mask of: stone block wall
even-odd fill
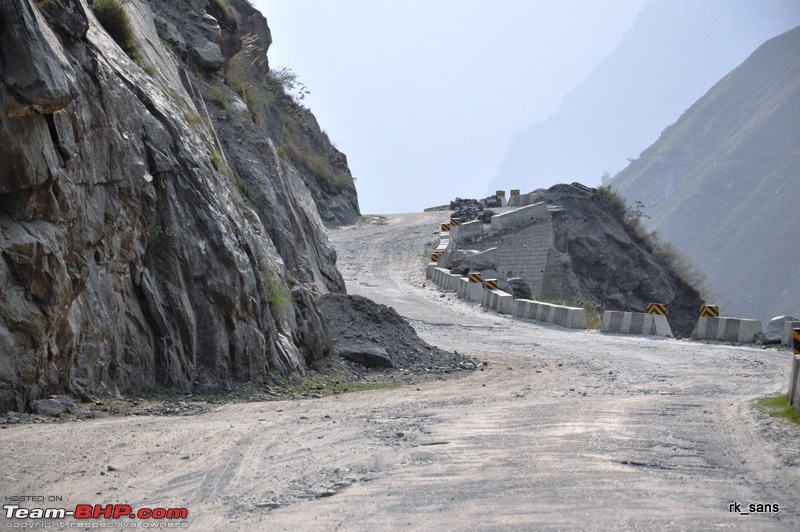
[[[508,277],[521,277],[527,281],[534,294],[540,294],[548,259],[548,253],[553,247],[553,232],[549,219],[520,229],[512,234],[501,235],[484,240],[469,244],[468,248],[483,251],[492,247],[498,247],[497,271]]]

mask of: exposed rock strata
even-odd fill
[[[220,386],[232,380],[263,380],[272,372],[292,372],[331,351],[331,340],[314,296],[345,291],[309,185],[314,178],[278,155],[279,135],[273,119],[256,120],[252,110],[208,113],[202,94],[215,84],[230,94],[221,71],[213,71],[167,39],[170,35],[187,43],[210,42],[209,18],[190,0],[165,3],[134,0],[125,3],[140,46],[140,60],[132,61],[102,29],[85,0],[55,0],[39,8],[30,0],[0,2],[0,310],[0,409],[24,410],[33,400],[55,394],[102,395],[137,388],[187,389]],[[248,74],[263,82],[267,73],[266,52],[271,40],[266,22],[245,0],[229,0],[232,11],[221,23],[219,43],[226,64],[250,42],[264,57]],[[266,117],[279,115],[274,103],[264,101],[256,111]]]

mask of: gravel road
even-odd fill
[[[121,417],[60,424],[13,425],[0,431],[0,496],[64,497],[64,505],[125,503],[134,507],[188,508],[191,530],[707,530],[800,530],[800,430],[751,407],[753,397],[785,392],[791,359],[789,351],[574,331],[494,314],[442,292],[424,280],[423,258],[445,213],[388,216],[330,233],[349,291],[395,307],[428,343],[477,358],[483,370],[397,388],[335,395],[316,399],[223,405],[199,415]],[[770,504],[771,513],[744,515],[750,504]],[[56,507],[59,503],[28,501],[21,506]],[[0,514],[0,527],[31,521],[11,521]]]

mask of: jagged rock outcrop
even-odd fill
[[[554,250],[548,260],[543,290],[549,297],[573,300],[582,299],[596,302],[602,310],[615,310],[645,312],[648,303],[663,303],[667,305],[670,325],[676,335],[688,337],[697,320],[698,309],[703,302],[698,290],[686,283],[653,247],[654,242],[641,238],[597,192],[569,185],[557,185],[539,193],[533,201],[544,201],[564,208],[553,213],[553,236]]]
[[[266,51],[271,41],[266,21],[246,0],[207,3],[221,26],[218,39],[207,14],[190,0],[167,2],[128,1],[124,3],[139,49],[129,57],[104,29],[85,0],[55,0],[41,5],[29,0],[11,0],[0,3],[0,356],[0,409],[24,410],[33,400],[54,394],[99,395],[134,389],[167,387],[184,390],[220,386],[232,380],[264,380],[272,373],[300,370],[332,349],[328,329],[314,299],[319,294],[345,291],[313,197],[312,172],[280,153],[286,124],[278,107],[293,105],[281,89],[244,103],[241,93],[268,87]],[[237,64],[247,85],[233,92],[230,68],[239,53],[260,55],[261,62]],[[218,70],[191,52],[208,42],[219,46],[224,61]],[[342,157],[331,164],[347,167]]]

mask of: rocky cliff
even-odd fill
[[[352,221],[358,214],[357,199],[344,155],[331,146],[308,110],[297,104],[270,73],[266,55],[271,39],[266,20],[246,0],[161,2],[101,0],[10,0],[0,3],[0,319],[0,409],[24,409],[32,399],[64,391],[85,396],[164,387],[183,390],[222,386],[236,380],[264,380],[273,372],[289,373],[330,352],[330,337],[314,296],[345,291],[319,212],[330,224]]]

